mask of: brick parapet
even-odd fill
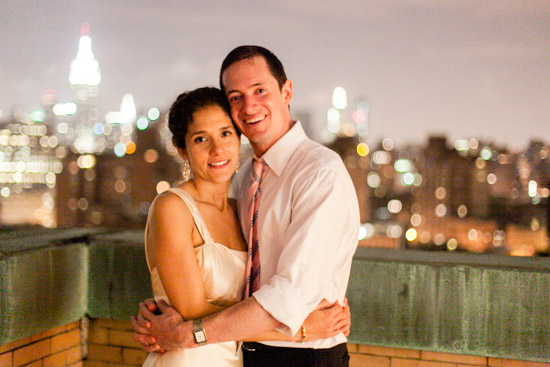
[[[415,350],[354,344],[349,343],[348,348],[350,355],[350,367],[360,367],[364,366],[375,367],[479,367],[483,366],[490,367],[550,367],[550,363],[542,362],[497,358],[481,356]]]
[[[57,327],[4,345],[0,346],[0,367],[33,367],[37,366],[42,367],[83,367],[82,359],[83,355],[83,344],[81,328],[81,322],[77,321],[69,324]]]
[[[65,325],[4,345],[0,347],[0,367],[133,367],[142,365],[147,355],[133,339],[133,333],[130,321],[84,318],[82,320]],[[379,367],[545,367],[550,367],[550,363],[448,353],[355,344],[349,343],[348,348],[350,355],[350,367],[368,366]]]
[[[130,367],[142,365],[147,355],[133,339],[133,330],[129,321],[125,321],[101,319],[91,319],[89,322],[88,337],[88,354],[83,367]]]

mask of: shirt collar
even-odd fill
[[[267,150],[261,158],[263,158],[271,170],[278,176],[281,174],[289,159],[296,150],[307,137],[300,122],[301,121],[295,121],[294,125],[285,134]]]

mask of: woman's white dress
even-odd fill
[[[207,300],[212,303],[221,305],[228,300],[232,302],[241,300],[245,284],[245,271],[247,252],[230,249],[222,244],[214,242],[210,234],[193,198],[183,190],[178,188],[171,188],[170,191],[178,195],[188,206],[193,216],[196,225],[204,241],[203,245],[195,247],[195,251],[206,293]],[[215,343],[191,349],[169,351],[162,354],[154,352],[149,354],[143,366],[148,367],[208,366],[229,367],[242,367],[242,353],[236,342]],[[149,261],[146,254],[147,263],[151,273],[152,286],[155,300],[162,299],[169,303],[166,293],[156,267],[150,270]],[[149,223],[147,223],[145,233],[145,245],[147,251],[147,235]]]

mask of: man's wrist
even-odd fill
[[[172,326],[171,339],[171,343],[169,343],[167,350],[180,349],[190,349],[199,346],[195,343],[193,335],[193,324],[192,320],[188,321],[183,320],[177,324]]]
[[[181,344],[181,348],[190,349],[190,348],[194,348],[199,346],[195,341],[195,339],[193,335],[193,320],[188,320],[190,321],[185,321],[179,325],[182,325],[179,329],[179,334],[182,340]]]

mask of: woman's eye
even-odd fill
[[[228,136],[232,135],[232,132],[228,130],[226,132],[225,130],[222,134],[222,136]]]
[[[194,140],[195,143],[199,143],[204,141],[207,140],[203,137],[196,137]]]

